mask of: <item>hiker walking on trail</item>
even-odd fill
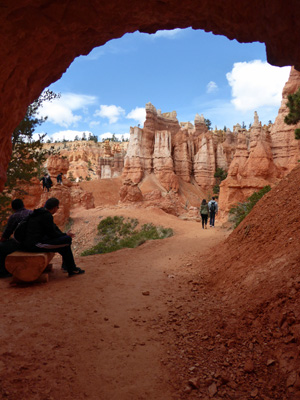
[[[215,202],[215,197],[212,197],[212,200],[209,201],[208,205],[210,217],[210,227],[214,227],[215,223],[215,216],[218,212],[218,204],[216,200]]]
[[[47,189],[46,184],[47,178],[47,174],[43,174],[45,175],[39,180],[43,183],[42,184],[43,191],[46,191]]]
[[[62,255],[63,263],[63,269],[67,271],[69,276],[82,274],[86,271],[76,267],[76,266],[71,248],[72,238],[75,236],[71,232],[63,233],[53,221],[53,215],[59,210],[59,199],[52,197],[47,200],[44,207],[34,210],[28,221],[26,229],[26,237],[22,245],[23,250],[31,252],[57,252]]]
[[[64,184],[62,182],[62,175],[64,174],[60,173],[59,173],[56,178],[57,180],[57,184],[62,184],[60,185]]]
[[[202,221],[202,228],[205,229],[203,228],[207,229],[208,213],[209,213],[208,204],[206,200],[207,199],[203,199],[200,208],[200,213]]]
[[[20,249],[20,245],[14,238],[10,238],[19,223],[29,215],[33,212],[25,208],[22,199],[14,199],[11,203],[13,214],[9,217],[8,222],[2,235],[0,241],[0,278],[11,276],[8,272],[5,267],[5,260],[6,256]]]
[[[49,192],[51,188],[53,185],[53,183],[49,174],[46,176],[45,185],[48,192]]]
[[[51,186],[52,188],[53,183],[49,174],[44,174],[44,176],[39,180],[42,182],[42,186],[44,191],[48,191],[49,193]]]

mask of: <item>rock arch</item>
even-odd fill
[[[6,171],[11,152],[10,137],[12,131],[23,117],[27,106],[40,94],[43,89],[61,77],[76,56],[87,54],[95,47],[102,45],[111,39],[120,37],[127,32],[139,31],[153,33],[160,29],[186,28],[190,26],[196,29],[202,29],[226,36],[230,39],[236,39],[241,42],[251,42],[256,41],[265,42],[268,61],[272,64],[280,66],[287,65],[300,66],[300,50],[299,46],[300,26],[300,10],[297,0],[290,0],[288,5],[280,0],[197,0],[130,0],[125,2],[121,0],[50,0],[20,0],[16,1],[4,0],[0,6],[0,55],[1,59],[0,78],[0,191],[5,181]]]

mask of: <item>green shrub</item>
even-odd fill
[[[242,203],[238,203],[237,205],[232,207],[229,212],[229,221],[234,223],[234,228],[236,228],[249,213],[257,202],[268,192],[272,189],[269,185],[263,188],[257,192],[255,192],[248,198],[246,202]]]
[[[215,185],[213,188],[213,193],[215,194],[219,194],[220,188],[220,183],[227,178],[227,172],[221,168],[219,166],[214,173],[215,181]]]
[[[98,244],[90,249],[84,251],[81,255],[84,256],[95,254],[108,253],[124,248],[135,248],[149,240],[163,239],[173,235],[172,229],[159,226],[154,226],[152,223],[144,224],[139,230],[135,228],[138,226],[138,219],[125,219],[121,216],[115,216],[113,217],[107,217],[100,222],[97,228],[101,240]]]

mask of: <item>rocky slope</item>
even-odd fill
[[[110,178],[120,176],[123,168],[124,160],[124,156],[127,150],[128,142],[114,142],[107,140],[103,142],[96,143],[93,141],[82,140],[78,141],[70,142],[45,143],[43,148],[54,153],[47,159],[46,167],[54,179],[60,171],[70,179],[74,181],[91,180],[101,178]]]
[[[178,282],[176,290],[181,291],[181,298],[176,298],[170,303],[169,320],[161,324],[160,330],[169,330],[172,325],[174,333],[172,342],[170,332],[169,343],[174,343],[173,348],[165,362],[178,377],[175,386],[178,391],[182,390],[181,399],[215,398],[226,399],[298,400],[300,396],[300,368],[299,355],[300,333],[300,283],[299,262],[300,208],[300,166],[297,166],[256,205],[246,219],[228,237],[225,241],[203,255],[198,254],[198,259],[190,257],[190,263],[186,263],[184,269],[185,279]]]

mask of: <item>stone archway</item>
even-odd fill
[[[202,29],[226,36],[230,39],[236,39],[241,42],[251,42],[256,41],[265,42],[268,61],[272,64],[280,66],[287,65],[300,66],[299,38],[300,34],[300,11],[297,0],[290,0],[288,6],[280,0],[225,0],[154,0],[150,1],[138,0],[129,0],[125,3],[121,0],[72,0],[61,2],[61,0],[19,0],[15,2],[4,0],[1,5],[0,22],[1,41],[0,48],[1,65],[0,72],[0,191],[5,181],[7,167],[11,153],[10,137],[13,130],[24,116],[27,106],[40,94],[43,89],[61,77],[76,56],[87,54],[95,47],[102,45],[111,39],[120,37],[127,32],[141,31],[151,33],[161,29],[185,28],[190,26],[196,29]]]

